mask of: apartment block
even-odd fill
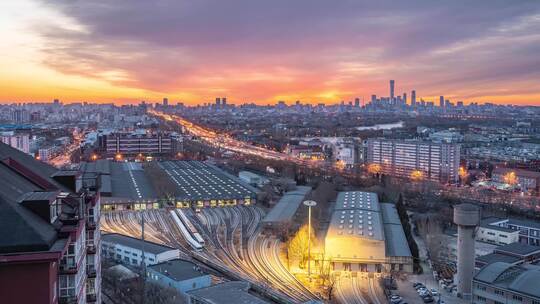
[[[83,186],[82,176],[76,171],[60,171],[20,151],[0,143],[0,210],[0,225],[3,235],[0,239],[0,294],[4,303],[101,303],[100,234],[99,226],[100,206],[99,195]]]
[[[415,177],[427,180],[445,183],[454,183],[458,181],[459,166],[460,158],[460,144],[437,143],[413,140],[380,139],[369,139],[365,142],[367,149],[366,162],[370,165],[376,165],[380,167],[380,173],[396,176],[410,178]]]
[[[106,135],[106,139],[100,141],[104,146],[102,148],[110,158],[117,155],[130,156],[135,156],[139,155],[148,156],[173,153],[176,151],[177,139],[170,134],[166,133],[145,133],[143,134],[135,132],[119,132]]]

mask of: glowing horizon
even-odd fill
[[[181,102],[191,105],[213,102],[216,97],[227,97],[229,103],[274,104],[278,101],[333,104],[358,98],[368,103],[372,95],[389,96],[389,79],[396,80],[396,96],[416,90],[417,98],[438,103],[439,94],[452,101],[524,105],[540,105],[540,63],[537,58],[540,47],[540,1],[524,1],[519,4],[487,1],[457,1],[443,5],[419,0],[405,3],[359,1],[334,3],[322,0],[276,1],[261,4],[245,0],[220,1],[202,0],[197,2],[165,0],[157,2],[92,0],[74,3],[61,0],[21,0],[0,5],[0,103],[27,102],[49,102],[57,98],[64,102],[119,103],[159,102],[166,96],[171,104]]]

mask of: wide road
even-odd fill
[[[58,168],[62,168],[66,166],[71,164],[71,156],[76,150],[80,149],[80,145],[83,138],[82,132],[78,132],[80,133],[73,134],[73,142],[67,146],[62,148],[62,152],[53,158],[48,161],[48,163]]]
[[[267,159],[286,161],[313,168],[317,167],[329,169],[343,169],[338,164],[334,164],[321,161],[307,160],[291,156],[287,154],[250,144],[233,138],[227,134],[223,134],[203,127],[196,124],[177,115],[166,114],[166,113],[154,110],[148,110],[149,114],[159,117],[167,121],[176,122],[178,125],[183,126],[188,133],[201,139],[208,144],[214,147],[234,152],[245,155],[249,155],[261,157]]]

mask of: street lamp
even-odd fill
[[[311,251],[311,207],[312,207],[316,206],[316,202],[312,200],[308,200],[303,202],[304,205],[308,207],[308,276],[310,283],[311,281],[310,261]]]

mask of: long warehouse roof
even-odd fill
[[[222,199],[235,199],[254,198],[257,190],[234,176],[229,174],[214,166],[202,162],[192,161],[166,161],[160,163],[160,166],[170,178],[177,186],[175,195],[177,200],[187,200],[194,201],[199,200]]]
[[[339,192],[338,194],[334,210],[332,214],[326,237],[347,237],[370,240],[385,241],[386,253],[387,256],[412,256],[394,203],[379,203],[377,194],[368,192],[357,191]]]
[[[305,198],[307,194],[311,191],[311,187],[307,186],[297,186],[296,189],[285,193],[278,203],[276,204],[263,220],[263,223],[276,223],[290,221]]]
[[[197,161],[164,161],[159,163],[159,168],[172,182],[175,186],[174,195],[177,200],[187,200],[191,201],[219,199],[227,200],[234,199],[256,198],[257,190],[238,178],[212,165]],[[81,163],[81,171],[85,174],[100,174],[100,191],[110,197],[111,201],[143,201],[159,199],[156,189],[144,167],[144,163],[134,162],[116,162],[104,160],[93,163]]]

